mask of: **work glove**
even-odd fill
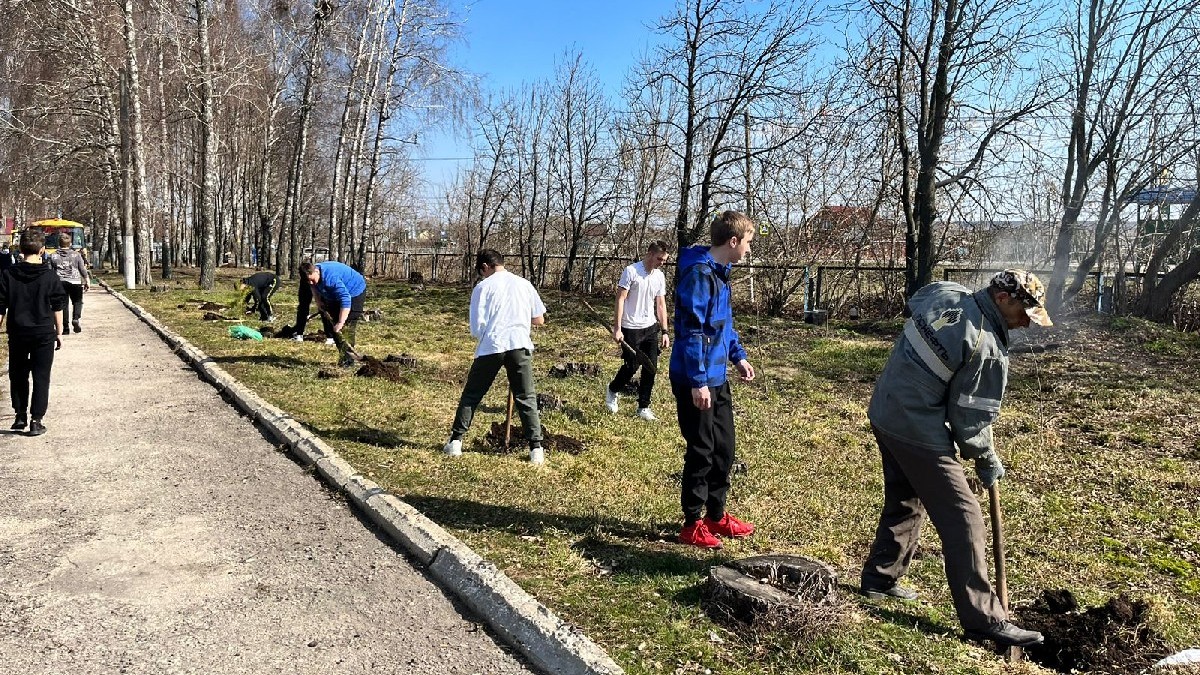
[[[992,450],[974,460],[976,474],[984,486],[988,488],[992,487],[999,479],[1005,475],[1005,469],[996,451]]]

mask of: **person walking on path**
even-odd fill
[[[0,273],[2,273],[16,264],[8,241],[0,242]]]
[[[891,597],[914,601],[916,593],[898,583],[909,567],[918,544],[920,530],[927,513],[942,541],[947,579],[959,620],[969,638],[991,640],[1003,646],[1027,646],[1042,643],[1042,634],[1014,626],[988,580],[986,534],[980,505],[969,487],[962,464],[956,459],[955,448],[965,460],[973,460],[978,479],[989,488],[1006,473],[994,445],[992,425],[999,413],[1007,381],[1009,331],[1034,324],[1053,325],[1044,308],[1045,288],[1036,276],[1024,270],[1004,270],[976,293],[954,282],[937,282],[920,289],[907,303],[911,313],[876,384],[867,414],[883,460],[884,501],[876,535],[861,573],[861,593],[872,599]]]
[[[613,339],[619,344],[624,341],[635,353],[623,350],[623,364],[606,390],[606,406],[611,413],[618,412],[618,395],[629,383],[641,365],[636,352],[643,354],[650,363],[657,363],[660,351],[669,345],[667,312],[665,303],[666,281],[661,268],[669,258],[669,246],[664,240],[654,240],[649,244],[645,258],[625,268],[618,282]],[[656,374],[651,368],[642,368],[638,391],[638,417],[650,422],[657,419],[650,407],[652,391]]]
[[[427,573],[426,569],[365,521],[308,469],[283,452],[258,424],[202,378],[113,294],[89,294],[87,350],[67,347],[55,353],[50,432],[35,439],[0,435],[0,565],[4,584],[0,601],[0,672],[7,675],[151,673],[334,675],[448,675],[452,674],[533,675],[538,671]],[[70,411],[71,436],[67,430],[61,411]],[[0,412],[5,431],[13,418]]]
[[[68,308],[70,311],[70,327],[76,334],[82,331],[81,323],[83,300],[83,294],[89,290],[89,277],[82,253],[71,248],[72,236],[67,233],[60,233],[58,237],[58,248],[49,258],[50,265],[56,272],[68,300],[69,308],[65,304],[62,310],[62,335],[68,334]]]
[[[42,435],[46,430],[43,420],[48,409],[50,380],[55,350],[61,347],[62,318],[59,313],[64,308],[66,297],[63,286],[54,270],[44,263],[44,234],[40,231],[28,229],[21,234],[20,250],[24,260],[0,274],[0,324],[6,324],[8,337],[10,394],[15,416],[11,429],[19,432],[29,426],[28,436]]]
[[[239,290],[248,290],[243,302],[247,305],[246,314],[257,310],[261,322],[273,322],[275,318],[270,300],[278,287],[278,277],[275,273],[268,271],[261,271],[240,280],[239,285]]]
[[[312,296],[320,310],[327,314],[331,323],[326,339],[332,339],[332,333],[340,333],[348,326],[343,342],[351,348],[355,346],[357,322],[362,317],[367,283],[362,274],[345,264],[333,260],[318,263],[304,262],[299,266],[300,274],[310,282]],[[340,349],[339,365],[345,367],[354,365],[354,357],[346,350]]]
[[[470,428],[474,413],[489,390],[501,368],[506,370],[509,385],[530,449],[530,462],[541,464],[544,460],[542,430],[538,411],[532,365],[533,343],[531,339],[531,326],[544,324],[546,309],[536,290],[529,281],[506,270],[500,253],[492,248],[478,251],[475,270],[484,278],[474,288],[471,299],[469,318],[471,335],[478,340],[475,356],[460,398],[450,437],[443,449],[446,455],[457,456],[462,452],[462,438]]]
[[[671,354],[669,372],[681,432],[686,442],[681,494],[681,502],[685,523],[678,537],[681,543],[706,548],[721,548],[720,537],[739,538],[751,535],[756,528],[725,511],[731,471],[735,458],[735,431],[731,394],[726,374],[727,362],[733,363],[742,381],[752,381],[756,375],[733,325],[729,281],[730,267],[749,254],[755,231],[754,222],[740,212],[726,211],[716,216],[711,227],[711,247],[695,246],[680,251],[675,302],[675,341]]]

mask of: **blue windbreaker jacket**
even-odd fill
[[[707,246],[694,246],[680,251],[675,299],[674,333],[675,339],[668,368],[672,383],[685,383],[691,388],[720,386],[727,381],[727,364],[739,362],[747,357],[733,324],[729,284],[730,265],[719,265],[712,257]]]

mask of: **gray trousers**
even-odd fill
[[[882,458],[884,481],[884,503],[874,542],[862,572],[862,584],[869,588],[888,588],[906,573],[917,547],[921,527],[927,512],[942,542],[945,570],[957,614],[964,630],[982,629],[994,626],[1008,618],[988,579],[986,532],[979,502],[969,488],[963,467],[953,455],[942,455],[910,445],[882,433],[873,427]]]
[[[540,446],[543,439],[536,397],[532,366],[532,351],[523,348],[474,358],[458,406],[456,416],[451,429],[451,439],[458,439],[465,435],[471,426],[474,413],[493,383],[496,376],[502,367],[506,370],[510,388],[513,392],[515,407],[525,431],[530,447]]]

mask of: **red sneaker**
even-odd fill
[[[743,538],[749,536],[756,530],[753,524],[742,521],[727,513],[725,513],[720,520],[715,521],[707,518],[704,519],[707,525],[707,529],[719,536],[734,538]]]
[[[702,519],[690,525],[685,525],[681,531],[678,538],[681,544],[696,546],[701,548],[714,549],[722,548],[721,541],[710,532],[704,520]]]

